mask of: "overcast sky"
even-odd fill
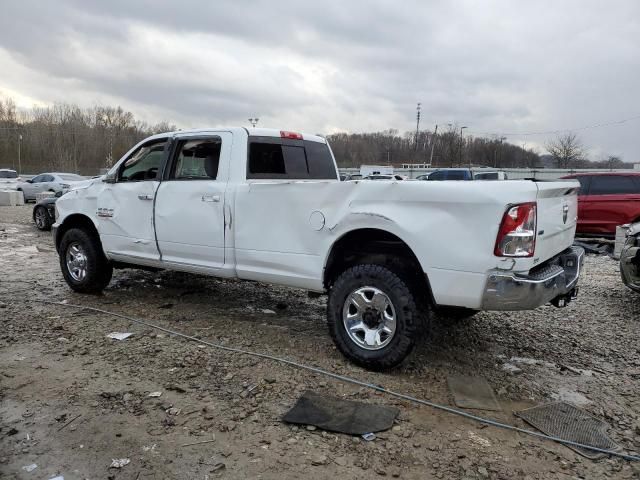
[[[625,161],[640,161],[640,1],[413,1],[335,1],[311,2],[187,0],[169,2],[121,0],[59,0],[55,1],[4,0],[0,7],[0,94],[13,97],[21,107],[67,101],[82,106],[119,104],[148,122],[166,120],[184,128],[225,125],[248,125],[247,117],[259,116],[259,125],[318,133],[357,132],[395,128],[401,131],[415,129],[415,102],[422,102],[422,128],[432,129],[434,124],[468,126],[464,134],[537,132],[577,128],[637,117],[622,124],[577,131],[595,160],[606,154],[621,155]],[[508,135],[509,141],[542,150],[549,135]]]

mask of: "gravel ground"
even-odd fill
[[[607,257],[587,257],[579,299],[564,310],[546,306],[530,312],[482,313],[471,320],[453,325],[436,321],[425,341],[402,367],[387,373],[371,373],[348,363],[332,345],[324,320],[325,298],[310,299],[305,292],[263,284],[222,280],[168,272],[117,271],[109,288],[100,297],[74,294],[63,281],[49,233],[36,231],[30,218],[32,206],[0,208],[0,477],[7,478],[141,478],[355,478],[382,476],[409,478],[640,478],[640,465],[617,459],[591,461],[556,443],[491,427],[272,362],[211,349],[120,319],[91,312],[38,303],[33,300],[51,300],[97,307],[143,319],[210,341],[276,355],[313,365],[446,405],[454,405],[446,383],[448,374],[482,375],[492,386],[503,410],[499,412],[471,412],[527,428],[512,412],[556,399],[568,400],[607,422],[611,437],[627,452],[640,453],[640,298],[621,285],[616,262]],[[362,401],[397,406],[401,413],[392,430],[378,434],[376,441],[283,424],[280,419],[305,390]],[[124,341],[107,339],[108,332],[134,332]],[[113,459],[130,459],[122,468],[110,468]],[[30,473],[22,467],[37,464]]]

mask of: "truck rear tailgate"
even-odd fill
[[[537,264],[541,263],[558,254],[573,244],[577,221],[578,204],[577,193],[579,185],[578,181],[554,181],[552,182],[537,182],[537,238],[534,258]]]

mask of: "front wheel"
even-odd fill
[[[61,241],[59,250],[61,270],[68,285],[74,290],[81,293],[99,293],[109,284],[114,269],[102,252],[102,248],[96,235],[83,229],[71,228],[64,235]]]
[[[364,264],[349,268],[338,278],[329,293],[328,310],[328,323],[331,335],[338,349],[353,362],[370,370],[383,370],[397,366],[409,355],[414,346],[420,317],[414,296],[407,284],[392,271],[380,265]]]

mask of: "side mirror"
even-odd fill
[[[116,174],[115,172],[113,173],[109,173],[104,176],[102,180],[105,183],[116,183]]]
[[[63,194],[63,192],[61,191],[59,191],[55,193],[54,197],[58,198],[62,196]]]
[[[28,183],[32,184],[33,182],[33,180],[32,179],[28,179],[27,178],[26,183]]]

